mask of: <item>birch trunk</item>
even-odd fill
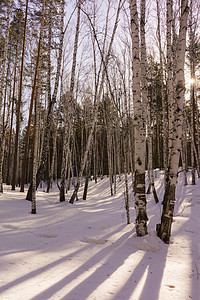
[[[69,99],[68,108],[67,119],[65,125],[65,144],[63,148],[62,163],[61,179],[60,188],[60,202],[66,201],[65,200],[65,187],[66,169],[68,162],[68,158],[70,149],[70,145],[72,129],[72,117],[74,105],[74,99],[73,101],[74,95],[75,74],[76,68],[77,53],[78,45],[79,32],[80,24],[80,19],[81,1],[79,0],[78,3],[77,21],[76,28],[74,43],[73,57],[72,64],[71,76],[70,85]]]
[[[134,112],[134,127],[135,149],[134,153],[135,155],[134,161],[135,163],[135,178],[134,187],[135,197],[136,219],[136,230],[137,236],[143,236],[147,234],[147,220],[146,205],[145,182],[145,152],[146,148],[145,137],[146,134],[145,129],[144,109],[143,108],[144,103],[141,102],[140,82],[141,76],[140,70],[139,47],[139,33],[138,18],[137,5],[136,0],[130,0],[131,31],[132,45],[132,55],[133,83],[133,87],[132,94],[133,92]]]
[[[161,83],[161,93],[162,109],[163,127],[162,125],[163,135],[163,155],[164,175],[164,179],[166,183],[167,173],[167,167],[168,139],[168,132],[167,113],[167,107],[165,98],[164,87],[164,80],[163,61],[163,53],[162,48],[161,33],[160,16],[160,12],[159,1],[157,0],[157,12],[158,26],[157,30],[158,36],[159,52],[160,58],[160,63]],[[170,1],[168,1],[168,6],[170,5]]]
[[[1,117],[2,105],[3,97],[3,93],[5,81],[6,68],[8,55],[8,46],[10,29],[11,13],[11,8],[13,1],[14,0],[8,0],[7,7],[7,22],[6,29],[4,46],[2,62],[1,61],[2,67],[0,81],[0,125],[2,122]]]
[[[190,89],[190,113],[191,119],[190,119],[191,137],[191,158],[192,176],[192,185],[194,185],[196,184],[195,179],[195,163],[194,152],[196,147],[195,142],[195,130],[194,117],[195,119],[194,111],[195,107],[194,92],[194,86],[195,85],[191,84]],[[193,72],[192,73],[193,75]]]
[[[128,149],[127,141],[128,139],[128,124],[125,124],[125,130],[123,139],[124,139],[123,143],[124,149],[124,166],[125,184],[125,204],[127,219],[127,224],[130,224],[130,213],[129,198],[128,181],[127,171],[127,167]]]
[[[19,93],[18,97],[17,112],[16,127],[15,144],[14,155],[13,166],[12,185],[12,190],[15,190],[16,180],[17,165],[16,163],[18,155],[18,143],[20,127],[20,115],[21,107],[22,95],[23,81],[24,63],[25,50],[26,38],[27,23],[28,11],[28,0],[26,2],[26,10],[25,15],[24,30],[23,39],[22,56],[21,61],[20,80]]]
[[[27,155],[30,132],[31,124],[32,113],[35,95],[36,85],[37,76],[38,72],[38,68],[40,60],[40,53],[42,45],[41,46],[42,40],[43,28],[41,25],[37,52],[37,56],[35,70],[33,85],[32,90],[30,105],[29,110],[28,126],[27,127],[25,143],[24,153],[22,165],[22,169],[21,184],[20,192],[24,192],[24,188],[26,172],[27,160]],[[28,8],[28,1],[27,3],[27,10]]]
[[[36,94],[35,101],[35,109],[34,134],[33,153],[33,162],[32,181],[32,195],[31,212],[32,214],[36,214],[36,195],[37,185],[36,176],[37,172],[38,156],[39,132],[39,98],[41,90],[41,88],[39,88],[39,93]],[[43,23],[41,26],[43,27]]]
[[[183,113],[183,134],[182,151],[182,160],[183,164],[184,178],[184,185],[187,185],[187,128],[186,124],[187,124],[185,104],[184,102]]]
[[[9,99],[7,105],[7,116],[6,120],[3,125],[3,130],[1,139],[0,148],[0,193],[3,193],[3,165],[4,161],[5,147],[6,138],[8,130],[8,125],[10,113],[11,97],[11,84],[10,86],[10,90]]]
[[[33,158],[32,171],[32,188],[31,192],[32,192],[31,198],[32,198],[31,208],[31,212],[32,214],[36,214],[36,199],[37,181],[36,174],[37,176],[38,161],[39,155],[38,155],[39,135],[39,115],[40,107],[39,100],[41,92],[41,69],[40,71],[41,65],[41,59],[38,59],[38,77],[36,72],[36,74],[35,79],[39,82],[37,83],[38,87],[35,99],[35,109],[34,130],[34,138],[33,149],[33,153],[32,160]],[[39,45],[41,44],[42,44],[43,38],[44,19],[45,9],[46,0],[43,0],[42,4],[42,8],[41,17],[42,17],[41,22],[40,34]],[[38,54],[40,57],[40,49],[38,50]]]
[[[121,181],[121,161],[120,156],[121,158],[120,143],[120,129],[119,122],[117,122],[116,126],[115,135],[116,143],[117,159],[117,165],[119,177],[119,181]]]
[[[196,106],[195,104],[196,112],[195,110],[196,115],[197,131],[198,132],[200,132],[199,116],[199,111],[197,103],[197,96],[196,99]],[[198,165],[200,169],[200,138],[198,134],[197,135],[197,139],[196,137],[197,145],[197,149],[198,155],[197,160],[198,158]],[[197,176],[200,177],[200,175]]]
[[[16,45],[16,54],[15,58],[14,73],[13,85],[12,100],[11,117],[10,125],[9,140],[9,148],[8,152],[7,167],[7,173],[6,184],[10,184],[10,166],[11,151],[12,135],[13,125],[14,107],[15,94],[16,78],[16,73],[17,63],[18,49],[18,45]]]
[[[173,9],[172,11],[173,1],[171,0],[168,1],[166,1],[167,7],[167,89],[168,105],[169,123],[169,143],[168,147],[169,151],[168,164],[169,166],[169,158],[171,155],[172,144],[174,133],[174,116],[175,104],[174,89],[173,82],[174,78],[173,74],[177,64],[176,57],[176,46],[174,42],[172,48],[172,29],[174,30],[173,16]],[[173,38],[175,38],[175,34],[173,34]],[[168,176],[170,174],[167,174],[167,178]],[[166,184],[166,179],[165,182]]]
[[[181,13],[178,45],[177,60],[177,67],[175,80],[176,96],[176,107],[174,111],[169,114],[169,118],[175,117],[173,130],[170,134],[169,139],[170,137],[172,147],[171,150],[169,162],[169,174],[167,178],[167,181],[163,203],[163,210],[161,220],[161,224],[157,224],[157,232],[162,241],[168,244],[170,240],[171,232],[171,228],[173,219],[173,215],[175,202],[175,194],[178,174],[179,160],[181,149],[182,130],[183,120],[183,107],[185,87],[184,78],[184,67],[185,59],[186,41],[187,21],[189,8],[188,7],[188,0],[181,0]]]

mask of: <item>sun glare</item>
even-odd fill
[[[188,80],[188,84],[193,85],[195,83],[195,79],[193,78],[189,78]]]

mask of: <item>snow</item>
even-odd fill
[[[43,300],[48,299],[87,300],[158,300],[180,300],[200,300],[200,179],[197,179],[197,184],[192,187],[189,173],[188,178],[189,185],[184,187],[182,173],[180,176],[177,191],[177,197],[174,220],[172,230],[171,243],[167,246],[156,236],[155,227],[160,221],[163,191],[163,174],[157,171],[155,184],[160,201],[156,206],[152,195],[147,195],[148,229],[149,235],[140,238],[136,236],[134,222],[135,218],[134,197],[130,187],[130,206],[131,224],[127,225],[124,198],[124,181],[117,182],[117,194],[110,197],[109,178],[99,179],[97,184],[90,180],[87,202],[81,199],[83,187],[79,191],[79,200],[72,205],[67,202],[59,203],[59,194],[57,188],[53,187],[50,194],[45,193],[45,188],[40,188],[37,192],[37,215],[31,214],[31,203],[25,200],[26,193],[20,193],[18,188],[13,192],[9,186],[4,185],[4,192],[0,197],[1,218],[0,223],[0,300]],[[65,198],[69,200],[71,191]]]

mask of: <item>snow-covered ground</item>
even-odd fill
[[[93,181],[89,182],[89,189],[87,201],[80,199],[84,188],[80,189],[79,196],[80,200],[72,205],[68,203],[70,193],[66,198],[66,202],[59,203],[58,189],[54,188],[48,195],[42,188],[37,193],[37,215],[31,215],[31,203],[25,200],[26,193],[20,193],[18,189],[12,192],[9,186],[4,185],[4,192],[0,197],[0,207],[1,211],[0,226],[0,300],[44,300],[48,299],[85,300],[113,300],[117,299],[122,300],[181,300],[200,300],[200,178],[195,186],[190,185],[190,175],[188,175],[189,186],[184,186],[180,176],[177,192],[177,199],[170,245],[164,245],[155,234],[155,225],[160,222],[161,204],[155,204],[152,195],[147,196],[148,202],[147,206],[149,219],[148,226],[149,235],[141,238],[136,237],[134,223],[135,215],[133,194],[130,192],[131,220],[131,225],[126,225],[126,214],[124,206],[124,182],[118,182],[116,195],[110,197],[109,182],[108,178],[99,179],[97,185]],[[157,176],[156,181],[157,192],[161,203],[163,191],[162,183],[163,175]]]

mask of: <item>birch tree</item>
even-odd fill
[[[161,32],[160,7],[159,2],[161,1],[156,0],[157,4],[157,23],[158,21],[157,29],[158,39],[159,49],[160,63],[161,83],[161,97],[162,105],[163,129],[163,153],[164,173],[164,178],[166,184],[167,172],[167,168],[168,148],[168,132],[167,111],[167,106],[164,88],[164,80],[163,59],[163,54],[162,47]],[[167,63],[169,63],[169,68],[171,68],[171,60],[169,48],[171,46],[168,42],[167,44],[167,51],[168,49],[167,58]],[[170,12],[170,8],[168,8],[172,5],[171,0],[167,1],[167,14],[171,13]],[[167,30],[167,39],[171,39],[171,37],[170,30]],[[168,16],[168,19],[167,26],[170,26],[171,18],[171,16]],[[172,27],[167,27],[170,28]]]
[[[25,54],[26,38],[27,25],[28,9],[28,0],[26,2],[25,20],[24,25],[23,42],[22,49],[21,64],[20,77],[19,92],[18,96],[17,113],[16,125],[15,144],[14,154],[13,165],[12,184],[12,190],[15,190],[16,178],[17,163],[16,163],[18,155],[18,145],[20,126],[20,114],[21,110],[22,94],[23,83],[24,65]]]
[[[184,75],[185,52],[186,48],[186,41],[187,21],[189,9],[187,0],[181,0],[181,10],[179,30],[178,44],[177,55],[177,65],[175,77],[175,103],[174,110],[169,112],[169,118],[174,118],[173,131],[169,131],[169,140],[171,144],[171,149],[169,159],[169,164],[168,168],[169,172],[167,178],[167,183],[165,189],[165,193],[163,203],[163,208],[161,220],[161,224],[157,224],[157,231],[158,235],[164,242],[168,244],[170,240],[173,216],[175,201],[175,194],[178,174],[179,160],[180,155],[181,151],[182,129],[183,121],[183,104],[185,88]]]
[[[72,117],[74,105],[74,100],[73,102],[74,96],[75,75],[76,67],[77,54],[78,46],[78,42],[80,26],[80,17],[81,5],[81,1],[79,0],[78,4],[76,29],[74,43],[72,66],[70,84],[69,96],[64,100],[68,102],[69,103],[65,103],[65,108],[67,105],[67,110],[65,109],[67,112],[65,123],[65,129],[64,142],[62,158],[61,182],[60,185],[60,202],[66,201],[65,200],[65,187],[66,169],[68,162],[68,158],[70,149],[70,145],[72,129]]]
[[[7,7],[7,20],[5,37],[4,46],[3,56],[2,61],[2,65],[0,81],[0,124],[2,120],[1,119],[2,104],[3,98],[3,93],[5,81],[6,68],[8,56],[8,49],[9,37],[10,29],[11,13],[11,9],[13,1],[14,0],[8,0]]]
[[[136,230],[137,236],[143,236],[147,234],[147,220],[146,205],[145,182],[145,154],[146,146],[145,137],[146,133],[145,112],[144,107],[146,103],[142,102],[140,88],[141,72],[140,68],[139,41],[139,26],[138,22],[137,1],[135,0],[130,0],[130,7],[131,27],[132,49],[132,79],[133,83],[132,91],[134,107],[134,145],[135,149],[134,153],[135,157],[134,159],[135,167],[135,176],[134,189],[135,197],[136,219]],[[142,3],[145,5],[145,2]]]

